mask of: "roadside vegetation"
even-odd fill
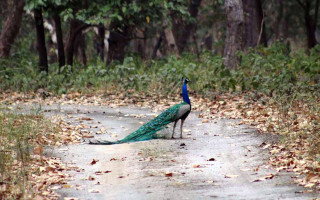
[[[35,167],[32,153],[34,149],[41,151],[36,149],[37,146],[36,137],[42,137],[41,134],[47,134],[50,132],[55,132],[57,127],[52,126],[49,121],[38,115],[33,114],[21,115],[23,114],[12,113],[7,110],[2,109],[0,112],[0,149],[0,158],[1,186],[0,195],[1,199],[12,199],[31,198],[33,194],[27,191],[32,191],[32,184],[30,180],[32,178],[31,174],[39,175],[40,171]],[[40,154],[40,151],[35,153]]]
[[[63,143],[76,142],[75,136],[71,136],[72,128],[68,130],[64,128],[64,124],[58,119],[48,119],[36,112],[30,112],[27,114],[20,114],[22,112],[11,107],[0,107],[0,199],[48,199],[46,198],[55,199],[58,197],[49,187],[55,184],[63,184],[67,177],[62,171],[68,168],[57,158],[50,158],[43,156],[44,150],[44,145],[54,146]]]

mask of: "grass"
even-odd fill
[[[34,165],[33,158],[33,151],[37,145],[41,142],[37,139],[40,135],[44,135],[50,132],[56,131],[57,127],[41,115],[31,114],[19,114],[6,109],[1,109],[0,112],[0,199],[30,199],[33,197],[32,186],[30,179],[33,173],[40,173]]]

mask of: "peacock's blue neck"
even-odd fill
[[[183,101],[191,105],[191,104],[188,94],[187,88],[187,84],[186,81],[183,85],[182,90]]]

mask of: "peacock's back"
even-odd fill
[[[149,140],[154,138],[156,133],[170,123],[178,119],[179,117],[179,112],[180,108],[189,104],[183,103],[172,106],[172,107],[163,112],[155,118],[142,126],[137,130],[126,137],[123,139],[119,141],[124,142],[131,142]]]

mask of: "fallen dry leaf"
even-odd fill
[[[71,197],[64,197],[64,200],[79,200],[79,198]]]
[[[90,163],[90,165],[92,165],[96,164],[99,160],[97,159],[93,159]]]
[[[210,180],[205,182],[209,183],[214,183],[214,181],[212,180]]]
[[[309,183],[307,184],[303,187],[310,188],[311,188],[315,186],[315,183]]]
[[[71,188],[71,185],[63,185],[62,188]]]
[[[89,121],[94,119],[87,117],[86,117],[82,117],[81,120],[84,120]]]
[[[34,149],[34,151],[33,149],[34,154],[38,155],[42,155],[44,150],[44,148],[42,147],[43,146],[38,144]]]
[[[94,138],[94,135],[90,134],[84,134],[83,133],[82,138]]]
[[[89,189],[88,192],[91,193],[100,193],[100,190],[96,189]]]
[[[102,175],[104,173],[102,171],[98,171],[94,173],[97,175]]]
[[[240,175],[226,175],[223,177],[228,178],[236,178]]]
[[[253,182],[258,182],[263,181],[268,179],[272,179],[274,176],[274,174],[269,174],[269,175],[262,177],[252,181]]]
[[[313,182],[319,180],[319,176],[313,173],[308,174],[305,178],[306,181],[308,182],[313,180]]]
[[[173,175],[173,173],[171,172],[166,172],[165,175],[167,177],[172,177]]]

